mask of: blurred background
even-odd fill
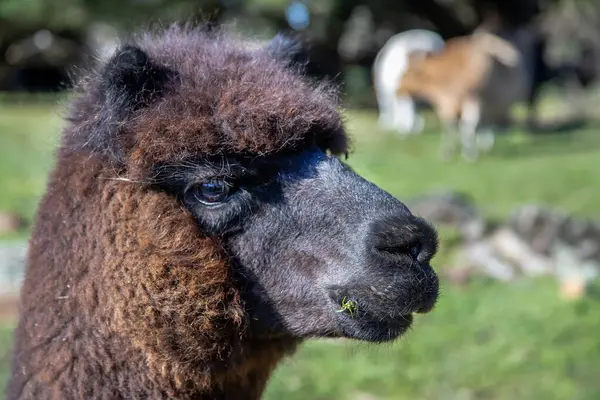
[[[266,392],[266,399],[600,399],[600,193],[600,142],[597,77],[600,66],[600,0],[65,0],[0,0],[0,370],[2,386],[7,376],[11,335],[17,316],[17,299],[29,234],[39,198],[43,194],[63,122],[61,118],[74,72],[89,67],[116,47],[118,36],[138,28],[178,20],[226,24],[252,37],[267,39],[282,31],[295,35],[302,42],[306,73],[314,80],[333,79],[340,87],[353,149],[348,162],[355,170],[410,205],[414,212],[432,220],[441,231],[442,246],[435,264],[442,278],[442,294],[436,311],[418,318],[414,329],[396,343],[380,346],[330,340],[307,342],[296,355],[278,368]],[[494,146],[472,163],[460,157],[441,159],[438,149],[445,126],[438,117],[436,103],[426,96],[404,97],[413,106],[405,117],[419,116],[422,125],[408,132],[393,124],[382,124],[382,92],[374,90],[378,79],[395,94],[406,68],[420,68],[409,48],[412,39],[392,44],[394,35],[417,29],[430,31],[444,43],[483,30],[498,34],[519,52],[524,95],[511,97],[509,118],[495,137]],[[443,67],[429,71],[433,75],[447,73],[456,65],[449,46],[440,50]],[[385,68],[375,62],[387,42],[396,54]],[[489,74],[488,81],[503,84],[509,81]],[[427,45],[417,51],[433,53]]]

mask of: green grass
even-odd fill
[[[600,399],[600,286],[587,299],[567,303],[558,297],[555,283],[547,278],[506,285],[480,280],[461,290],[443,282],[440,303],[434,312],[417,318],[414,328],[399,342],[378,346],[346,341],[310,341],[278,368],[267,390],[266,399]],[[489,217],[499,218],[523,203],[537,202],[547,204],[582,215],[597,215],[600,202],[600,134],[593,128],[584,128],[562,135],[543,135],[532,139],[518,130],[499,139],[494,152],[473,166],[459,159],[449,163],[441,163],[437,157],[438,135],[432,132],[402,140],[398,136],[377,130],[375,115],[369,112],[350,112],[348,127],[356,148],[348,160],[353,168],[402,200],[432,190],[448,187],[471,194]],[[0,104],[0,210],[16,211],[31,219],[37,202],[45,187],[45,177],[52,165],[52,153],[61,123],[56,109],[41,103],[34,105]],[[10,345],[6,328],[0,335],[0,351]],[[437,259],[437,267],[444,268],[449,261],[447,251]],[[443,245],[449,243],[453,232],[442,231]]]
[[[1,392],[0,393],[4,393],[4,384],[8,379],[10,371],[10,359],[11,355],[10,350],[12,339],[13,327],[7,326],[0,326],[0,388]]]
[[[567,303],[557,298],[554,282],[539,279],[508,286],[480,281],[463,291],[446,286],[435,312],[419,317],[414,327],[404,338],[392,345],[375,346],[355,343],[322,341],[310,342],[278,369],[267,391],[267,399],[358,399],[358,393],[368,394],[377,399],[600,399],[600,343],[600,300],[588,299],[575,303]]]
[[[402,200],[424,192],[441,188],[449,188],[466,192],[492,217],[504,216],[513,208],[528,202],[539,202],[584,215],[592,215],[597,213],[600,200],[600,168],[595,167],[600,155],[600,131],[593,126],[566,134],[542,134],[536,137],[517,131],[499,138],[492,153],[481,158],[477,164],[472,165],[458,158],[450,163],[439,162],[438,156],[439,135],[431,132],[403,139],[392,133],[383,133],[374,128],[375,121],[372,113],[354,113],[349,116],[349,129],[355,143],[356,151],[348,160],[356,171],[383,187]]]
[[[44,191],[47,175],[53,165],[53,150],[57,141],[57,134],[61,125],[61,120],[57,109],[44,104],[37,104],[33,105],[0,103],[0,211],[9,211],[16,212],[25,217],[27,221],[31,222],[39,198]]]

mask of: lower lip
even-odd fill
[[[406,332],[412,324],[412,315],[407,315],[401,323],[393,323],[381,328],[375,329],[372,330],[370,335],[373,342],[387,342],[392,341],[396,339]]]
[[[395,340],[408,330],[413,321],[413,315],[409,314],[393,320],[385,322],[375,318],[370,318],[364,315],[357,319],[347,316],[342,323],[341,330],[343,333],[341,336],[374,342],[385,342]],[[354,322],[349,324],[350,320]]]
[[[402,316],[398,319],[388,324],[393,328],[396,328],[403,331],[407,329],[412,324],[413,320],[413,314],[407,314],[409,315]]]

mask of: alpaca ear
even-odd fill
[[[294,65],[301,65],[306,64],[307,60],[306,55],[301,42],[295,37],[283,33],[279,33],[265,46],[264,50],[271,56],[279,60],[286,62],[289,66]]]
[[[130,112],[146,106],[161,95],[169,78],[169,72],[166,68],[156,65],[142,49],[132,45],[124,45],[116,53],[106,64],[102,76],[106,102],[108,107],[122,116],[126,116]]]
[[[162,96],[167,84],[176,75],[172,71],[153,62],[143,50],[133,45],[123,45],[106,63],[101,73],[100,89],[103,93],[104,100],[102,104],[96,121],[95,128],[89,135],[84,146],[90,148],[95,152],[104,154],[119,162],[124,162],[126,151],[124,144],[127,140],[122,137],[121,128],[134,111],[146,107]]]

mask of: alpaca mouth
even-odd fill
[[[378,310],[373,306],[345,296],[337,300],[333,299],[335,303],[340,305],[336,310],[337,317],[336,320],[339,330],[339,336],[354,339],[372,342],[385,342],[395,340],[408,330],[412,324],[413,320],[413,313],[425,313],[430,311],[434,307],[429,304],[423,304],[410,309],[405,309],[399,312],[391,310],[384,312]]]
[[[413,314],[401,315],[393,319],[389,319],[383,320],[367,313],[364,313],[358,316],[343,315],[338,321],[338,325],[340,329],[342,337],[359,340],[378,343],[392,341],[398,338],[403,334],[411,327],[413,320]]]

